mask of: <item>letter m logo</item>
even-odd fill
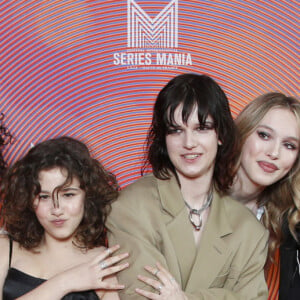
[[[174,48],[178,47],[178,0],[173,0],[154,18],[149,17],[147,13],[133,0],[127,0],[127,46],[130,48]]]

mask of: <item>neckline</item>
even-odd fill
[[[13,267],[10,267],[10,269],[8,269],[19,273],[31,278],[42,281],[47,281],[47,279],[42,278],[31,275],[25,272]]]

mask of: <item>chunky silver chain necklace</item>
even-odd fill
[[[202,225],[202,215],[203,211],[207,209],[211,204],[213,198],[213,194],[211,190],[210,193],[209,193],[206,201],[200,209],[194,209],[184,200],[185,205],[186,205],[189,210],[189,219],[194,228],[198,231],[201,229]],[[196,217],[198,217],[198,223],[196,223],[193,219],[193,215]]]

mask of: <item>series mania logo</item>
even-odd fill
[[[152,18],[133,0],[127,0],[127,52],[117,52],[113,54],[114,59],[113,61],[114,65],[120,65],[125,66],[130,69],[135,69],[139,68],[148,69],[175,69],[179,66],[185,66],[192,65],[192,58],[190,53],[183,53],[178,50],[178,0],[172,0],[169,3],[156,17]]]

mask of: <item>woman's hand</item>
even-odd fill
[[[157,277],[158,280],[151,279],[151,278],[140,275],[139,274],[138,279],[157,290],[157,293],[150,292],[142,289],[137,288],[136,291],[139,294],[149,299],[156,300],[187,300],[187,298],[182,290],[171,274],[164,268],[158,263],[156,263],[157,269],[150,266],[145,266],[145,268],[148,272]]]
[[[116,290],[123,289],[124,285],[105,279],[112,276],[118,272],[128,267],[130,265],[127,263],[117,265],[115,264],[128,256],[128,253],[123,253],[115,256],[111,256],[111,254],[121,247],[117,245],[103,251],[89,262],[78,265],[67,271],[72,273],[71,277],[73,277],[71,282],[73,282],[72,287],[72,292],[77,291],[81,291],[93,289],[95,290],[99,289],[104,290]]]
[[[128,252],[114,256],[110,255],[121,247],[117,245],[101,251],[101,253],[89,261],[82,263],[54,276],[26,294],[18,298],[23,300],[42,299],[47,300],[60,299],[67,294],[73,292],[77,292],[91,290],[104,291],[113,291],[123,289],[124,285],[118,283],[114,276],[118,272],[128,267],[128,263],[117,265],[115,264],[128,256]]]

